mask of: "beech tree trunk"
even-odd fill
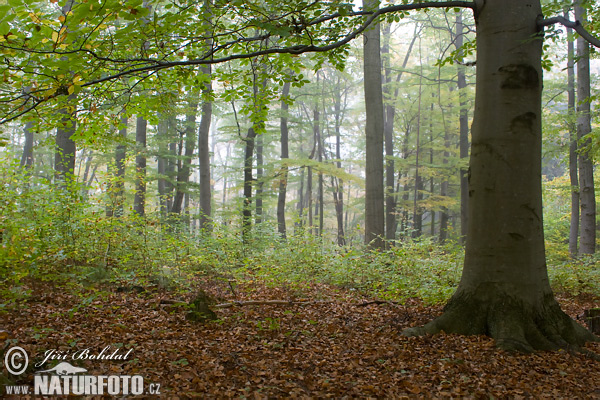
[[[157,182],[159,209],[162,217],[166,217],[168,211],[167,196],[167,179],[166,181],[168,160],[166,156],[168,152],[169,123],[168,118],[165,114],[160,114],[160,119],[155,137],[158,141],[157,168],[158,177]]]
[[[257,180],[255,195],[255,214],[255,222],[257,225],[263,222],[263,189],[264,185],[263,178],[264,173],[263,164],[263,148],[264,136],[261,134],[256,137],[256,167],[257,171],[256,176],[256,182]]]
[[[136,176],[135,187],[134,204],[133,209],[136,214],[143,217],[145,214],[146,179],[146,147],[147,125],[147,121],[142,116],[138,116],[136,120],[136,143],[137,147],[136,164]]]
[[[567,28],[568,40],[568,64],[567,68],[568,82],[568,123],[570,140],[569,151],[569,172],[571,188],[571,211],[569,241],[569,252],[572,257],[577,257],[578,253],[579,225],[579,186],[578,169],[577,150],[578,146],[577,139],[577,128],[574,122],[575,114],[575,80],[574,61],[575,57],[574,50],[574,42],[572,39],[572,29]],[[568,18],[567,11],[564,16]]]
[[[591,132],[590,85],[589,43],[583,37],[578,37],[577,42],[577,116],[577,136],[580,144],[578,161],[579,173],[580,203],[580,254],[594,254],[596,238],[596,206],[593,170],[594,166],[589,153],[589,147],[592,141],[588,134]],[[579,21],[585,21],[586,17],[585,9],[578,4],[575,8],[575,18]]]
[[[442,315],[423,327],[407,329],[403,334],[410,335],[439,332],[467,334],[487,334],[495,338],[498,346],[509,350],[532,351],[536,349],[548,350],[580,345],[596,337],[565,314],[555,300],[549,284],[544,251],[541,178],[541,147],[542,35],[537,25],[541,10],[540,0],[488,0],[477,11],[477,86],[470,166],[468,230],[464,267],[461,282]]]
[[[365,208],[365,244],[374,249],[383,249],[385,245],[384,196],[383,156],[384,122],[384,115],[382,85],[382,67],[380,49],[380,24],[375,24],[364,33],[364,86],[366,109],[366,157]],[[367,10],[373,10],[378,8],[378,0],[366,0],[363,7]]]
[[[252,200],[253,174],[252,175],[253,165],[253,158],[256,134],[255,130],[252,127],[248,129],[248,133],[244,139],[245,144],[244,167],[244,172],[243,191],[244,201],[242,213],[242,235],[244,243],[247,243],[251,231],[252,223],[252,212],[251,208]]]
[[[386,237],[389,245],[396,237],[397,220],[396,215],[396,193],[394,193],[395,176],[394,149],[394,126],[396,110],[395,103],[397,101],[399,93],[399,83],[409,60],[414,44],[418,36],[418,25],[415,26],[415,31],[404,58],[401,68],[396,77],[396,86],[394,90],[392,87],[392,70],[391,66],[389,42],[391,38],[391,25],[387,24],[384,34],[384,44],[381,50],[382,55],[386,57],[383,59],[384,67],[384,78],[385,86],[382,91],[386,94],[387,105],[385,104],[384,120],[385,162],[385,227]]]
[[[467,86],[465,72],[465,66],[458,64],[457,69],[457,85],[459,92],[459,101],[460,105],[459,118],[459,154],[461,160],[466,160],[469,156],[469,137],[468,116],[467,99],[466,90]],[[460,167],[460,203],[461,235],[464,241],[466,240],[468,221],[468,203],[469,199],[468,192],[469,188],[468,171],[467,167]],[[462,11],[459,11],[456,16],[456,26],[457,32],[455,41],[457,50],[463,46],[464,40],[463,34],[464,28],[462,20]],[[462,50],[460,55],[462,59]]]
[[[55,178],[63,183],[67,182],[68,178],[72,178],[75,168],[76,143],[71,139],[76,130],[76,118],[74,110],[76,106],[76,95],[72,94],[67,97],[66,105],[59,110],[60,118],[59,125],[57,129],[56,141],[55,158],[54,167],[55,165]]]
[[[212,114],[212,103],[210,96],[212,91],[211,74],[211,66],[202,67],[202,72],[209,77],[203,89],[203,101],[201,109],[201,118],[198,133],[198,146],[200,189],[200,227],[201,231],[209,231],[211,228],[212,204],[212,193],[210,163],[209,137]],[[225,182],[224,187],[224,196],[227,189]],[[228,155],[230,150],[228,143]]]
[[[20,166],[28,169],[32,168],[33,164],[33,148],[34,136],[33,127],[34,125],[32,121],[28,121],[24,127],[24,131],[25,141],[23,149],[22,157],[20,162]]]
[[[346,244],[344,224],[344,185],[343,180],[332,176],[331,179],[333,190],[333,195],[337,224],[337,244],[342,247]],[[335,131],[335,137],[336,141],[335,148],[336,165],[338,169],[342,169],[341,156],[341,122],[343,118],[342,108],[341,104],[342,102],[341,83],[338,77],[334,90],[334,109]],[[347,90],[344,90],[344,111],[347,103]]]
[[[121,117],[121,124],[122,126],[119,132],[122,142],[117,145],[115,151],[114,177],[112,182],[109,181],[108,189],[107,189],[111,202],[107,207],[105,216],[110,217],[114,216],[119,217],[123,216],[124,210],[124,186],[126,149],[125,142],[127,134],[127,126],[128,120],[126,116]]]
[[[188,110],[186,114],[186,119],[184,147],[184,156],[181,162],[181,167],[178,169],[176,181],[175,193],[172,206],[170,212],[176,214],[181,214],[184,197],[189,179],[191,162],[195,148],[196,120],[196,115],[198,107],[198,99],[199,91],[192,91],[191,97],[188,104]]]
[[[289,106],[287,102],[291,85],[290,82],[285,82],[282,89],[281,102],[280,133],[281,160],[284,164],[289,158],[289,151],[288,146],[289,142],[288,131],[288,114]],[[277,210],[278,232],[282,238],[286,239],[286,229],[285,210],[287,189],[288,171],[287,165],[283,165],[280,171],[280,175],[278,197]]]

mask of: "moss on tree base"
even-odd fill
[[[586,342],[600,340],[596,336],[580,325],[563,312],[552,294],[542,296],[533,304],[489,285],[473,291],[458,291],[447,304],[442,315],[421,327],[408,328],[401,333],[405,336],[417,336],[442,332],[469,335],[483,334],[494,338],[498,347],[508,351],[532,352],[537,350],[578,349]]]

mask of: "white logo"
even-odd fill
[[[53,372],[58,375],[73,375],[79,373],[87,372],[87,369],[73,366],[67,362],[61,362],[52,368],[47,370],[39,371],[36,373],[48,373]]]

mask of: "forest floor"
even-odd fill
[[[370,300],[351,290],[315,284],[300,288],[268,286],[263,282],[249,280],[232,286],[227,281],[213,281],[198,284],[219,303],[273,299],[314,302],[302,304],[264,304],[216,308],[218,320],[205,323],[186,321],[184,309],[171,301],[175,299],[190,300],[194,293],[179,294],[154,287],[121,289],[115,287],[77,291],[45,282],[31,282],[32,296],[17,309],[0,315],[0,331],[4,330],[3,342],[23,347],[30,356],[30,365],[41,361],[46,351],[53,349],[69,354],[88,348],[93,355],[109,345],[111,353],[118,348],[121,355],[131,350],[127,360],[67,360],[86,369],[90,375],[142,375],[145,386],[160,383],[161,398],[414,398],[600,398],[600,362],[583,355],[564,352],[542,352],[528,355],[507,353],[497,349],[491,339],[481,336],[440,335],[416,338],[401,337],[400,332],[407,327],[425,323],[441,313],[441,306],[424,306],[419,300],[410,300],[402,304],[389,303],[367,304]],[[586,308],[599,305],[598,298],[557,296],[564,310],[576,319]],[[32,366],[17,383],[32,385]],[[600,343],[588,344],[589,349],[600,354]],[[49,369],[56,362],[46,362],[42,369]]]

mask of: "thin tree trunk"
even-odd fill
[[[264,173],[263,166],[263,146],[264,136],[261,134],[256,137],[256,170],[257,168],[256,179],[257,183],[256,186],[255,201],[256,213],[255,220],[256,224],[262,223],[263,219],[263,189],[264,185],[263,178]]]
[[[200,231],[210,231],[211,227],[212,209],[212,197],[211,178],[210,163],[209,140],[210,127],[212,116],[212,102],[210,98],[212,90],[211,66],[206,66],[201,69],[204,74],[208,76],[207,80],[202,91],[203,102],[201,109],[201,118],[198,131],[198,149],[199,165],[200,187]],[[224,191],[224,199],[225,197],[227,188],[225,182]],[[230,150],[230,146],[228,143],[228,154]]]
[[[415,25],[415,30],[402,64],[401,69],[397,74],[396,79],[396,88],[392,91],[392,71],[390,57],[390,49],[389,42],[391,38],[391,24],[387,24],[384,33],[384,44],[381,51],[383,57],[384,69],[384,79],[385,85],[383,90],[387,98],[387,103],[385,104],[384,121],[385,156],[385,173],[386,185],[385,192],[386,196],[385,201],[385,222],[386,238],[390,245],[396,237],[396,229],[397,225],[396,216],[396,195],[394,192],[395,176],[394,149],[394,126],[396,110],[395,103],[397,101],[399,93],[399,83],[409,60],[415,42],[417,38],[418,25]]]
[[[106,216],[109,217],[115,216],[119,217],[123,216],[124,208],[123,204],[124,200],[124,188],[125,166],[126,151],[125,142],[127,134],[127,126],[128,120],[126,116],[121,117],[121,123],[122,127],[119,131],[119,135],[122,142],[116,146],[115,151],[114,177],[109,182],[107,190],[111,202],[107,205],[106,212]]]
[[[136,178],[133,211],[139,216],[145,216],[146,177],[146,149],[147,127],[147,121],[142,116],[138,116],[136,120],[136,143],[137,147],[136,164]]]
[[[313,198],[312,194],[313,188],[312,180],[313,176],[312,171],[312,167],[309,166],[307,169],[307,182],[306,187],[307,185],[306,194],[307,205],[308,219],[308,228],[311,234],[313,234]]]
[[[252,212],[251,208],[252,198],[253,176],[252,172],[253,168],[253,159],[256,133],[253,127],[250,127],[244,140],[245,144],[244,167],[244,177],[243,190],[244,202],[242,214],[242,236],[245,244],[248,241],[252,225]]]
[[[168,145],[167,141],[169,128],[169,124],[168,119],[165,114],[160,114],[159,117],[158,129],[156,135],[158,142],[157,169],[158,176],[157,183],[157,187],[159,198],[159,208],[161,216],[166,217],[168,211],[167,200],[167,183],[166,179],[167,173],[167,159],[165,156],[168,151]]]
[[[419,238],[422,234],[422,213],[419,204],[422,194],[422,179],[420,173],[420,152],[421,150],[420,141],[421,109],[422,97],[422,67],[419,82],[418,106],[417,115],[416,138],[415,184],[414,188],[413,201],[413,238]]]
[[[577,37],[577,54],[578,58],[577,65],[577,136],[580,144],[578,162],[580,190],[580,207],[581,211],[580,218],[580,254],[594,254],[596,238],[596,207],[593,170],[594,166],[589,151],[591,140],[589,133],[591,132],[590,85],[589,44],[583,37]],[[579,21],[586,21],[586,10],[578,4],[575,7],[575,18]]]
[[[34,125],[32,121],[28,121],[25,125],[23,133],[25,137],[25,141],[23,149],[22,158],[21,156],[20,166],[29,169],[33,167],[33,152],[34,134],[33,129]]]
[[[576,115],[575,110],[576,95],[575,90],[575,73],[574,62],[575,56],[573,36],[573,30],[567,27],[568,63],[567,69],[568,81],[568,123],[570,135],[569,156],[569,172],[571,188],[571,211],[569,241],[569,252],[572,257],[576,257],[578,253],[579,225],[579,210],[580,206],[579,201],[579,182],[578,173],[577,150],[578,146],[577,139],[577,125],[574,120]],[[565,12],[565,17],[568,18],[568,12]]]
[[[283,164],[280,171],[279,189],[278,196],[277,210],[278,232],[284,240],[286,237],[286,228],[285,211],[288,176],[288,166],[285,164],[289,158],[289,147],[288,116],[289,106],[287,102],[291,85],[290,82],[285,82],[282,91],[280,126],[280,133],[281,159]]]
[[[73,177],[75,166],[76,143],[71,139],[76,130],[76,118],[74,110],[77,96],[72,94],[67,97],[67,104],[59,110],[60,117],[59,124],[57,129],[55,157],[54,165],[57,180],[65,183]]]
[[[334,186],[333,196],[337,222],[337,243],[340,247],[346,244],[345,238],[344,221],[344,186],[342,178],[332,178],[332,186]],[[341,121],[342,117],[341,102],[342,97],[339,89],[340,81],[337,81],[334,103],[335,134],[336,142],[335,146],[336,158],[336,165],[338,169],[342,170],[341,155]]]
[[[181,214],[183,201],[186,187],[189,181],[191,162],[195,148],[196,120],[196,115],[198,108],[198,91],[192,91],[188,106],[188,110],[186,117],[184,154],[181,166],[178,170],[176,181],[175,195],[173,199],[172,207],[170,211],[175,214]]]
[[[167,177],[165,181],[165,191],[166,189],[165,201],[166,213],[169,214],[172,208],[174,194],[177,165],[179,160],[177,148],[176,135],[179,135],[177,116],[171,115],[168,119],[168,138],[169,142],[168,147],[168,156],[166,160],[166,168],[165,173]]]
[[[124,213],[125,190],[124,192],[125,180],[126,156],[126,145],[128,118],[124,115],[121,120],[122,127],[119,132],[120,138],[123,141],[117,145],[115,151],[116,183],[115,181],[116,189],[115,193],[116,199],[115,215],[118,217],[122,217]]]
[[[300,186],[298,192],[298,200],[297,204],[298,216],[298,222],[294,226],[299,227],[303,226],[303,222],[304,200],[304,180],[305,172],[306,168],[304,166],[301,171],[300,178]],[[302,152],[302,148],[301,147],[300,152]]]
[[[321,133],[320,114],[319,110],[318,105],[315,105],[314,113],[313,121],[314,119],[314,138],[316,145],[317,156],[317,160],[322,164],[323,158],[323,151]],[[319,224],[317,236],[323,236],[323,227],[324,223],[323,216],[323,175],[320,170],[318,173],[318,189],[317,206],[315,212],[319,217]]]

